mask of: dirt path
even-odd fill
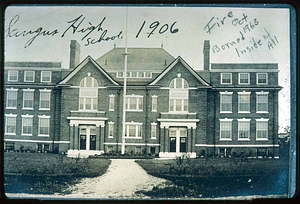
[[[159,184],[167,181],[167,180],[151,176],[141,167],[132,159],[112,159],[112,162],[109,167],[106,173],[100,177],[92,178],[88,178],[82,179],[80,183],[70,187],[71,188],[67,190],[72,190],[72,194],[68,194],[63,197],[67,198],[69,197],[84,198],[137,198],[137,195],[134,195],[135,192],[139,190],[145,189],[151,190],[155,186]]]

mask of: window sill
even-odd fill
[[[39,108],[39,110],[45,110],[50,111],[50,107],[49,109],[43,108]]]
[[[17,109],[17,107],[6,107],[6,109]]]
[[[143,110],[130,110],[126,109],[127,112],[143,112]]]
[[[158,139],[156,137],[152,137],[149,139],[154,139],[152,140]]]
[[[268,85],[268,83],[257,83],[257,85]]]
[[[49,137],[49,135],[43,135],[40,134],[36,136],[43,137]]]
[[[5,133],[5,135],[11,136],[15,136],[17,134],[13,133]]]
[[[142,139],[142,137],[125,137],[125,139]]]
[[[115,137],[111,136],[108,136],[109,139],[110,137],[110,139]]]
[[[32,108],[22,108],[22,110],[35,110]]]
[[[250,85],[250,83],[240,83],[237,85]]]
[[[250,111],[238,111],[238,113],[245,113],[250,114]]]
[[[258,111],[255,113],[270,113],[267,111]]]
[[[150,112],[157,112],[157,110],[153,110]]]
[[[250,139],[248,138],[238,138],[238,141],[250,141]]]
[[[51,83],[51,81],[41,81],[41,83]]]
[[[220,111],[220,113],[232,113],[232,111]]]
[[[34,136],[31,134],[21,134],[21,136]]]
[[[114,109],[110,109],[107,111],[114,111]]]
[[[232,139],[230,138],[226,139],[228,138],[220,138],[220,141],[232,141]]]
[[[24,79],[24,82],[31,82],[31,83],[35,81],[25,81]]]
[[[256,138],[256,141],[268,141],[268,138]]]

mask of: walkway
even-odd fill
[[[167,180],[156,177],[150,175],[132,159],[112,159],[112,162],[109,167],[106,173],[100,177],[92,178],[85,178],[81,180],[81,182],[73,186],[71,186],[69,190],[72,190],[72,194],[68,194],[63,197],[68,198],[138,198],[134,193],[139,190],[151,190],[155,186],[159,184],[164,182],[168,182]]]

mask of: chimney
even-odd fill
[[[71,40],[70,49],[70,62],[69,66],[71,70],[72,69],[74,68],[79,64],[80,60],[80,46],[76,40]]]
[[[209,70],[210,62],[210,42],[209,40],[205,40],[204,43],[203,49],[204,63],[204,70],[210,71]]]

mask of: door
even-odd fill
[[[81,126],[80,129],[80,150],[96,150],[96,130],[95,126]]]
[[[170,128],[170,152],[178,152],[176,153],[182,152],[186,152],[186,148],[187,142],[186,143],[187,133],[187,128],[181,128],[177,127],[179,128]]]

